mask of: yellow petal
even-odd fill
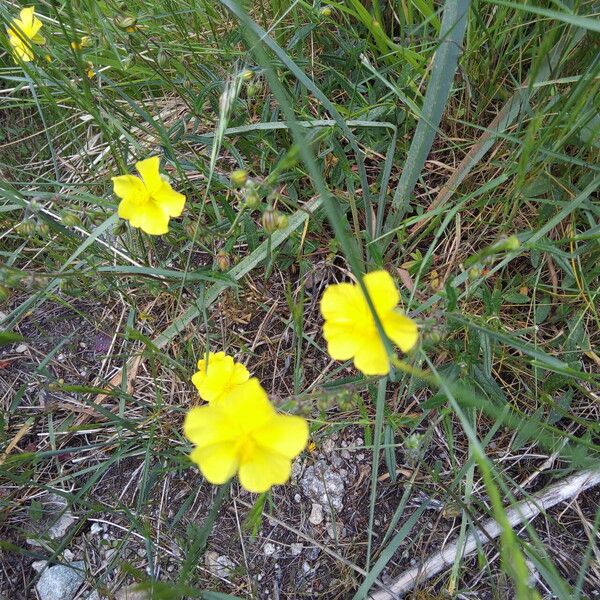
[[[138,177],[131,175],[123,175],[112,178],[114,193],[119,197],[130,202],[139,204],[148,202],[149,198],[149,194],[142,181]]]
[[[378,270],[365,275],[363,280],[378,315],[382,315],[395,308],[398,304],[400,297],[398,290],[390,274],[384,270]]]
[[[307,444],[309,431],[307,421],[299,416],[281,415],[277,415],[263,427],[252,433],[252,437],[258,445],[264,450],[279,454],[289,459],[293,458],[301,452]]]
[[[284,483],[289,479],[291,472],[291,461],[279,454],[272,454],[257,447],[240,461],[239,474],[240,483],[247,490],[254,493],[261,493],[266,491],[273,485],[279,485]]]
[[[354,358],[354,364],[356,368],[366,375],[384,375],[388,373],[390,369],[389,360],[383,342],[376,331],[369,338],[365,339],[364,344],[356,354]]]
[[[154,196],[156,192],[160,189],[163,183],[164,183],[160,175],[159,169],[160,163],[160,159],[158,156],[154,156],[136,163],[135,167],[142,178],[144,184],[150,195]]]
[[[238,440],[242,434],[241,429],[222,411],[215,407],[204,405],[206,406],[196,407],[189,410],[184,420],[183,429],[185,437],[190,441],[198,446],[203,448],[217,444],[225,443],[232,445]]]
[[[160,188],[152,193],[155,202],[160,205],[163,210],[171,217],[179,217],[183,211],[186,199],[186,196],[172,189],[171,185],[165,181],[161,179],[162,183]]]
[[[250,433],[261,428],[274,418],[276,412],[271,404],[266,393],[256,378],[252,378],[240,385],[235,386],[222,402],[217,403],[217,407],[225,413],[231,421],[237,423],[238,427],[246,433]]]
[[[418,339],[418,331],[416,323],[406,316],[396,311],[391,311],[381,320],[386,334],[403,352],[407,352],[413,348]]]
[[[239,465],[239,461],[237,449],[237,445],[230,443],[221,443],[194,449],[190,455],[190,459],[198,465],[206,480],[213,484],[223,484],[235,475]]]
[[[131,215],[128,218],[131,226],[140,228],[143,231],[151,235],[161,235],[168,232],[168,226],[169,218],[160,207],[151,201],[135,206],[127,200],[127,214]],[[119,210],[120,215],[126,213],[125,208]]]
[[[31,45],[25,41],[19,38],[14,36],[10,36],[9,40],[13,49],[12,53],[16,63],[20,60],[24,62],[29,62],[33,60],[34,54]]]
[[[249,379],[250,375],[245,366],[239,363],[234,362],[233,357],[227,355],[223,352],[209,353],[208,360],[202,359],[198,361],[198,370],[192,377],[192,382],[198,390],[200,397],[211,403],[220,401],[231,392],[234,387],[243,383]]]
[[[20,12],[20,22],[18,19],[16,23],[21,30],[23,34],[30,38],[34,37],[42,26],[41,22],[35,15],[35,8],[31,6],[23,8]]]
[[[353,357],[362,345],[363,336],[360,331],[357,331],[352,323],[343,323],[326,321],[323,327],[323,335],[328,345],[328,354],[335,360],[347,360]]]
[[[321,312],[324,319],[339,322],[353,322],[359,316],[365,315],[366,303],[357,285],[347,283],[329,285],[323,294],[320,303]]]

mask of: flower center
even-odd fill
[[[240,442],[240,447],[239,451],[240,463],[246,462],[252,459],[256,449],[256,443],[251,435],[246,435]]]

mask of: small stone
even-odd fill
[[[341,536],[341,529],[342,531],[341,522],[340,524],[339,522],[334,525],[333,523],[328,523],[326,527],[326,530],[328,535],[332,540],[339,539]]]
[[[305,560],[302,564],[302,569],[305,574],[307,574],[311,573],[312,569],[311,565],[307,562]]]
[[[365,454],[363,453],[358,453],[356,457],[358,461],[363,461],[365,458]]]
[[[301,554],[303,550],[304,547],[302,543],[296,542],[298,543],[292,543],[290,547],[291,553],[293,556],[297,556]]]
[[[364,443],[363,439],[359,437],[355,441],[355,445],[359,447],[363,446],[364,444]]]
[[[34,561],[31,565],[31,566],[35,571],[39,573],[45,569],[47,567],[48,561],[44,560],[37,560],[39,561]]]
[[[101,600],[101,599],[98,592],[94,590],[89,595],[85,595],[85,593],[82,598],[84,600]]]
[[[222,579],[227,579],[235,568],[235,564],[227,555],[220,555],[214,551],[208,551],[205,555],[205,562],[208,569],[213,575]]]
[[[349,460],[351,459],[351,455],[349,451],[350,450],[344,449],[340,452],[341,457],[345,459],[345,460]]]
[[[301,502],[302,498],[300,494],[298,493],[297,492],[294,496],[294,501],[298,503]]]
[[[320,504],[328,509],[332,508],[336,511],[340,511],[343,507],[343,501],[345,490],[345,486],[344,481],[340,474],[332,468],[324,461],[319,461],[313,465],[307,467],[300,482],[302,488],[306,496],[316,503]]]
[[[74,556],[73,552],[69,549],[65,549],[63,553],[63,558],[65,562],[72,562],[74,558]]]
[[[318,525],[322,523],[324,518],[323,508],[320,504],[314,503],[312,505],[311,512],[309,518],[309,522],[314,525]]]
[[[265,543],[265,544],[263,548],[263,552],[265,556],[269,557],[273,556],[276,552],[276,546],[273,544],[269,542]]]
[[[28,346],[25,344],[21,344],[17,346],[15,351],[18,353],[24,353],[28,350]]]
[[[335,441],[330,438],[323,443],[322,449],[325,454],[331,454],[335,448]]]
[[[101,524],[97,522],[94,522],[91,526],[90,531],[91,535],[95,536],[103,532],[103,528]]]
[[[46,496],[40,501],[41,507],[41,516],[31,524],[34,531],[39,537],[48,537],[53,540],[59,539],[63,537],[71,526],[76,521],[70,509],[68,509],[66,500],[61,496],[51,493]],[[42,546],[36,539],[28,538],[27,541],[30,545],[37,546]]]
[[[39,596],[40,600],[73,600],[84,580],[84,564],[82,560],[68,565],[56,565],[45,570],[36,585],[36,589]]]

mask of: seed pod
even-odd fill
[[[247,98],[251,98],[255,97],[260,89],[260,85],[254,82],[252,82],[247,86],[246,90],[246,94]]]
[[[230,180],[233,185],[238,188],[244,187],[248,181],[248,172],[242,169],[238,169],[233,171],[230,176]]]
[[[262,218],[262,225],[265,231],[269,234],[273,233],[278,227],[279,217],[278,211],[269,208],[263,213]]]
[[[219,270],[224,271],[228,270],[231,262],[228,253],[221,249],[216,256],[216,263]]]

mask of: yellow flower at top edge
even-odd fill
[[[140,228],[145,232],[152,235],[161,235],[168,232],[168,225],[170,217],[177,217],[181,215],[186,199],[185,195],[174,191],[169,183],[159,172],[160,161],[159,157],[152,157],[145,160],[138,161],[135,166],[141,178],[133,175],[124,175],[112,178],[115,194],[122,199],[118,208],[118,215],[122,218],[129,221],[131,226]]]
[[[204,400],[210,403],[217,403],[224,399],[227,395],[237,387],[247,382],[250,377],[250,373],[243,364],[235,362],[233,358],[222,352],[213,353],[209,352],[208,359],[204,358],[199,360],[197,366],[199,370],[192,376],[192,382],[198,390],[200,397]]]
[[[42,26],[42,22],[35,16],[35,10],[33,6],[22,8],[19,18],[13,19],[7,31],[14,59],[17,63],[20,60],[24,62],[29,62],[33,60],[34,54],[32,47],[32,43],[39,44],[45,44],[45,39],[38,33]]]
[[[329,285],[321,299],[320,308],[324,319],[323,334],[328,346],[328,352],[334,360],[346,360],[353,359],[355,367],[366,375],[386,375],[390,369],[389,359],[366,299],[359,285],[347,283]],[[416,324],[397,309],[400,296],[394,281],[387,271],[379,270],[365,275],[363,281],[385,332],[388,338],[404,352],[408,352],[417,343],[418,333]]]
[[[221,401],[193,408],[187,414],[184,423],[184,435],[196,446],[189,458],[198,465],[205,478],[213,484],[222,484],[238,473],[241,485],[250,492],[261,493],[273,486],[283,484],[289,479],[291,471],[291,460],[303,450],[308,440],[308,423],[301,417],[278,414],[270,402],[265,391],[255,377],[236,387]]]

